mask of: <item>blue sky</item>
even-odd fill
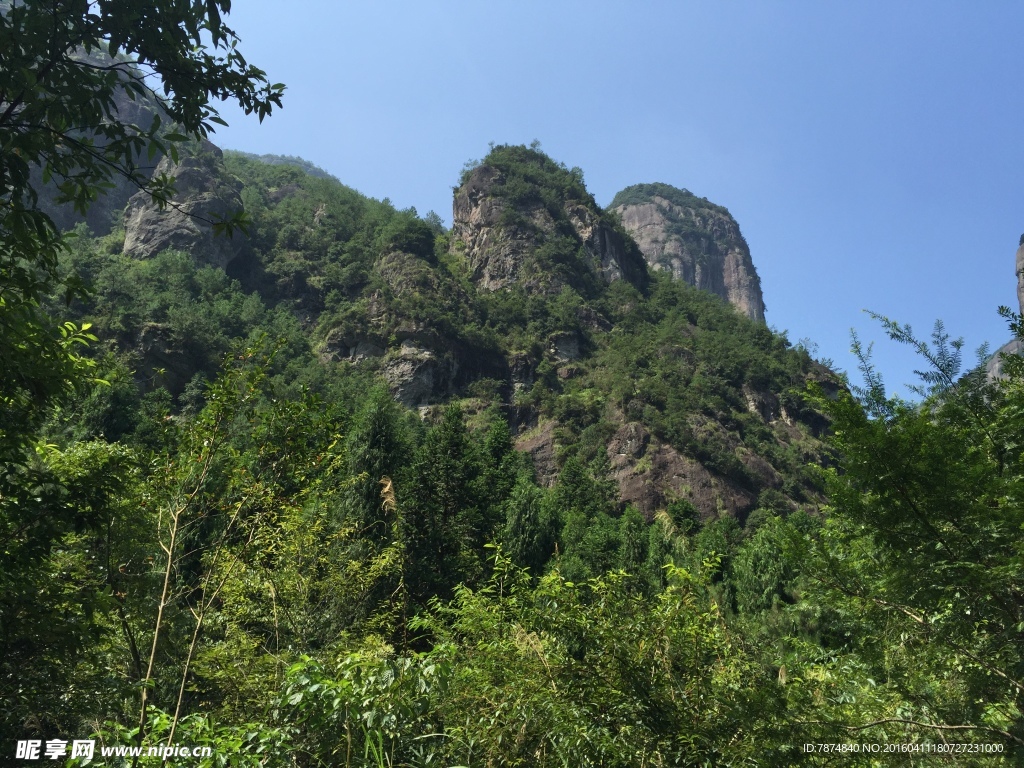
[[[851,372],[850,328],[875,345],[875,360],[892,391],[913,378],[914,359],[885,338],[864,308],[889,316],[927,335],[938,317],[973,350],[985,340],[999,346],[1009,334],[995,310],[1001,303],[1016,308],[1014,256],[1024,221],[1024,3],[623,2],[443,2],[339,3],[314,0],[238,0],[230,17],[247,59],[287,86],[284,109],[261,124],[229,107],[222,111],[230,126],[213,137],[223,148],[303,156],[363,193],[451,220],[451,190],[465,161],[485,156],[489,143],[528,143],[536,138],[552,158],[584,169],[588,186],[602,205],[629,184],[658,181],[680,186],[729,208],[741,226],[762,281],[769,325],[818,344],[818,355]]]

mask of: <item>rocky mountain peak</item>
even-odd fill
[[[716,205],[687,191],[664,184],[641,184],[628,187],[617,194],[609,207],[621,218],[623,227],[634,238],[651,269],[669,271],[673,277],[720,296],[750,318],[763,322],[765,309],[759,278],[753,264],[747,243],[740,232],[739,225],[724,207]]]
[[[520,285],[532,292],[556,292],[566,285],[588,296],[600,290],[600,286],[622,278],[639,287],[646,285],[647,271],[641,252],[614,220],[601,210],[583,184],[581,171],[557,163],[539,151],[524,147],[502,146],[494,148],[483,162],[466,172],[455,193],[453,207],[452,249],[467,261],[472,280],[481,288],[490,292]]]

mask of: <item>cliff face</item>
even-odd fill
[[[71,203],[57,203],[58,190],[55,184],[45,184],[42,180],[42,168],[33,169],[32,185],[39,195],[39,206],[53,221],[59,230],[68,230],[84,221],[95,235],[106,235],[121,222],[122,213],[129,199],[139,191],[137,186],[119,174],[113,174],[109,180],[110,186],[101,190],[84,217],[76,211]],[[118,90],[113,95],[113,110],[117,120],[123,123],[138,126],[143,130],[149,128],[155,116],[159,114],[167,125],[169,121],[158,97],[151,93],[130,99],[124,91]],[[152,174],[154,164],[162,158],[162,152],[153,157],[145,150],[134,159],[139,170],[145,178]],[[95,49],[88,54],[79,51],[81,58],[98,67],[110,67],[113,60],[103,52]],[[101,133],[86,129],[80,132],[86,136],[98,147],[106,146],[107,140]]]
[[[174,180],[176,193],[171,205],[162,210],[144,193],[137,193],[129,201],[124,214],[125,238],[124,253],[140,258],[149,258],[164,250],[172,248],[189,252],[200,263],[226,268],[241,253],[245,243],[242,234],[236,232],[232,237],[215,235],[213,222],[227,218],[242,209],[241,184],[224,170],[222,151],[210,142],[205,142],[193,154],[180,156],[180,163],[174,164],[168,156],[160,161],[155,171],[157,175],[167,172]]]
[[[502,168],[500,150],[468,174],[456,190],[453,205],[452,249],[466,259],[473,282],[483,290],[494,291],[520,285],[531,292],[557,292],[566,285],[585,295],[594,295],[603,284],[622,279],[642,288],[647,283],[647,271],[642,255],[630,239],[597,205],[569,170],[526,148],[501,148],[514,157],[508,168]]]
[[[621,217],[623,226],[636,242],[651,269],[668,271],[677,279],[720,296],[750,318],[763,322],[765,309],[759,278],[753,264],[747,244],[740,232],[739,226],[725,208],[712,204],[685,191],[661,184],[645,184],[630,187],[617,194],[610,207]]]
[[[620,204],[646,245],[675,237],[679,244],[661,248],[656,268],[673,269],[680,280],[649,281],[648,261],[616,216],[600,208],[583,185],[582,173],[527,147],[496,147],[481,164],[466,173],[454,195],[454,227],[448,232],[428,221],[293,165],[270,165],[207,145],[159,169],[176,177],[176,204],[161,211],[142,195],[133,198],[125,216],[125,251],[136,260],[113,259],[114,268],[140,277],[140,292],[153,291],[164,262],[147,261],[169,247],[186,252],[191,258],[165,257],[184,270],[215,266],[240,282],[224,281],[215,304],[220,314],[208,340],[194,336],[196,305],[213,280],[185,281],[187,293],[164,291],[183,311],[146,301],[114,327],[146,386],[155,381],[182,398],[198,372],[212,380],[228,339],[247,339],[264,305],[272,335],[293,327],[308,335],[310,357],[326,369],[310,368],[311,381],[324,376],[364,388],[368,381],[384,384],[398,401],[428,417],[453,399],[473,415],[501,407],[519,448],[531,455],[541,484],[554,485],[565,456],[579,456],[615,482],[619,509],[631,504],[649,517],[676,501],[687,501],[705,520],[729,514],[742,519],[755,508],[790,509],[820,498],[798,469],[819,452],[820,418],[800,400],[814,365],[773,333],[690,283],[726,296],[748,279],[747,305],[761,308],[759,287],[739,230],[726,211],[699,199],[679,204],[661,194]],[[240,206],[242,188],[253,220],[248,240],[215,237],[206,219],[229,215]],[[717,273],[708,266],[716,253],[722,262]],[[112,279],[110,300],[122,300]]]
[[[1024,314],[1024,243],[1022,243],[1018,249],[1015,256],[1015,269],[1017,281],[1017,294],[1021,314]]]

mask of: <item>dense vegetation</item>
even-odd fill
[[[685,189],[679,189],[670,185],[661,183],[646,183],[629,186],[617,193],[609,205],[611,209],[622,206],[646,203],[655,197],[661,197],[669,202],[682,208],[705,209],[725,214],[729,211],[724,207],[697,196]]]
[[[150,139],[159,153],[206,134],[212,96],[231,96],[263,115],[281,92],[240,58],[217,3],[153,5],[156,22],[133,24],[100,0],[54,49],[56,74],[35,84],[54,98],[18,97],[6,114],[40,119],[37,132],[1,121],[3,209],[0,220],[0,676],[0,742],[94,738],[104,745],[209,744],[208,765],[539,766],[922,764],[942,760],[982,766],[1018,760],[1024,747],[1021,559],[1024,360],[1009,358],[1001,381],[960,373],[960,348],[938,326],[930,346],[885,320],[892,338],[915,345],[928,362],[920,404],[891,399],[864,357],[865,388],[851,392],[782,335],[740,316],[718,299],[667,279],[563,282],[558,290],[478,291],[459,248],[437,219],[371,199],[296,164],[228,156],[250,216],[247,247],[225,270],[204,265],[203,254],[168,250],[144,261],[123,255],[124,231],[59,233],[32,197],[28,166],[37,161],[67,199],[85,209],[109,175],[120,170],[156,194],[170,194],[166,179],[149,180],[133,165]],[[538,253],[556,264],[583,258],[566,230],[566,204],[594,207],[581,176],[532,148],[496,147],[483,162],[501,173],[510,226],[531,206],[549,211],[555,230],[534,232]],[[131,66],[93,72],[73,52],[107,45],[133,53],[171,84],[168,106],[185,135],[123,125],[111,97],[140,85]],[[50,35],[54,9],[30,2],[0,7],[0,56],[24,56],[24,67],[0,67],[5,94],[21,93],[38,63],[30,41]],[[111,121],[104,165],[76,142],[75,108]],[[426,360],[433,389],[406,408],[397,372]],[[156,764],[163,759],[97,757],[91,764]],[[628,484],[656,491],[629,504]],[[827,754],[803,749],[823,743],[847,745]]]
[[[552,298],[476,295],[448,254],[446,236],[418,218],[291,167],[233,157],[254,224],[251,261],[236,279],[174,251],[141,262],[120,254],[121,234],[75,233],[60,265],[91,289],[64,312],[99,337],[88,349],[99,378],[50,411],[19,483],[31,482],[46,513],[30,522],[5,505],[2,693],[9,716],[4,739],[95,733],[106,743],[158,742],[211,744],[219,758],[247,764],[460,765],[815,764],[808,742],[990,743],[1012,752],[1021,739],[1018,554],[1020,457],[1014,448],[1022,380],[1016,363],[1007,382],[987,384],[975,374],[957,382],[958,350],[939,334],[925,408],[887,399],[871,370],[861,398],[806,389],[830,381],[804,352],[707,294],[657,278],[646,295],[621,280],[592,300],[566,290]],[[502,354],[517,354],[578,333],[584,353],[563,366],[542,351],[534,384],[515,393],[485,378],[470,382],[424,420],[395,402],[377,376],[377,363],[332,362],[323,352],[340,316],[385,284],[379,265],[397,247],[427,266],[430,281],[450,281],[449,296],[435,296],[436,282],[413,283],[389,308],[381,343],[410,317]],[[624,422],[643,424],[655,438],[753,494],[757,507],[742,518],[706,516],[685,498],[668,499],[651,521],[620,502],[604,446]],[[548,488],[515,445],[508,417],[525,412],[557,425],[557,476]],[[751,392],[774,393],[804,431],[789,439],[746,402]],[[741,457],[764,455],[782,483],[768,484]],[[813,436],[832,420],[832,460]],[[910,751],[879,762],[912,764],[936,759]],[[321,208],[330,227],[307,224]],[[283,281],[280,265],[301,265]],[[868,762],[848,753],[832,761]],[[1002,758],[974,754],[977,765]]]

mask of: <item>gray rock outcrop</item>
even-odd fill
[[[623,226],[639,246],[651,269],[668,271],[677,279],[720,296],[750,318],[763,322],[765,309],[759,278],[753,264],[748,246],[735,220],[726,209],[689,193],[663,184],[644,184],[630,187],[617,194],[610,207],[620,216]]]
[[[1005,344],[996,351],[988,361],[986,365],[986,375],[989,380],[995,380],[1003,377],[1003,370],[1004,366],[1003,355],[1020,355],[1024,350],[1024,346],[1019,339],[1013,339]]]
[[[741,518],[755,506],[756,498],[752,492],[725,478],[711,472],[698,461],[653,438],[642,424],[631,422],[622,425],[608,443],[607,452],[612,476],[618,484],[621,504],[633,504],[650,520],[673,499],[685,499],[691,502],[704,519],[713,519],[722,513]]]
[[[237,231],[231,236],[215,234],[214,222],[228,219],[242,208],[241,184],[228,174],[223,164],[223,152],[210,142],[205,142],[190,155],[182,154],[176,165],[167,156],[157,165],[156,174],[168,173],[175,181],[175,197],[162,211],[146,193],[138,193],[130,199],[124,215],[125,234],[124,253],[139,258],[149,258],[166,249],[176,249],[190,253],[197,263],[226,268],[245,248],[245,237]]]
[[[520,285],[530,291],[556,292],[566,285],[586,293],[596,285],[622,279],[641,287],[647,280],[646,266],[634,243],[610,222],[599,208],[584,201],[565,199],[555,209],[539,200],[516,204],[502,193],[507,178],[498,168],[483,164],[474,169],[455,193],[453,208],[452,247],[467,260],[472,279],[480,289],[494,291]]]
[[[95,236],[102,236],[110,233],[121,221],[123,212],[129,199],[139,191],[138,184],[115,172],[108,179],[109,186],[99,189],[97,197],[89,206],[84,216],[77,211],[72,203],[58,203],[59,191],[56,183],[42,183],[42,168],[37,167],[32,170],[32,186],[39,195],[38,205],[52,220],[59,230],[69,230],[84,221]],[[169,122],[158,97],[154,93],[128,95],[128,91],[116,89],[113,94],[113,113],[119,123],[137,126],[143,131],[150,127],[155,116],[160,115],[166,126]],[[152,175],[155,166],[162,157],[162,152],[150,157],[148,146],[133,158],[135,169],[144,180]],[[81,50],[75,57],[97,67],[115,67],[115,61],[101,50],[95,49],[87,54]],[[94,128],[83,126],[71,132],[88,137],[97,149],[106,146],[109,140]],[[133,66],[120,57],[116,66],[127,70]]]
[[[1018,339],[1012,339],[997,350],[986,364],[986,376],[991,380],[1003,377],[1003,355],[1018,355],[1024,353],[1024,344]],[[1017,292],[1019,311],[1024,316],[1024,235],[1022,241],[1016,252],[1015,259],[1015,270],[1017,282]]]
[[[458,364],[453,356],[440,354],[438,351],[411,341],[402,342],[399,350],[393,350],[386,360],[381,372],[389,384],[394,398],[406,406],[411,408],[435,403],[441,394],[450,394],[458,372]]]

